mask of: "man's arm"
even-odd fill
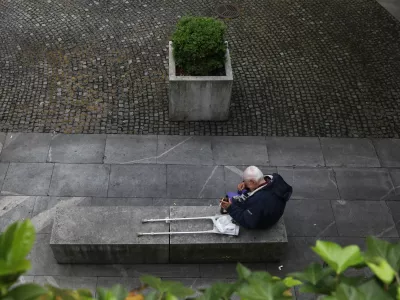
[[[240,225],[244,227],[249,229],[253,229],[257,227],[258,222],[261,216],[261,212],[259,208],[253,206],[245,208],[238,206],[234,201],[228,206],[227,210],[230,216]]]

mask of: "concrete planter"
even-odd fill
[[[169,45],[169,118],[173,121],[192,121],[203,120],[220,121],[228,119],[233,80],[233,76],[229,51],[227,48],[225,66],[226,76],[176,76],[176,67],[173,52],[172,42],[170,40]]]

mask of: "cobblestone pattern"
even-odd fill
[[[85,133],[185,134],[208,135],[257,135],[371,137],[399,137],[400,131],[400,23],[374,1],[364,0],[310,1],[306,0],[258,1],[240,0],[241,17],[227,22],[229,29],[227,38],[231,49],[235,79],[230,120],[226,122],[169,122],[168,116],[167,42],[178,18],[187,14],[214,16],[217,2],[209,0],[196,1],[178,0],[107,0],[103,1],[37,0],[0,0],[0,7],[0,127],[0,131],[17,131]]]

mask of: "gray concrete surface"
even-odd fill
[[[60,263],[94,263],[98,264],[129,263],[169,263],[169,236],[145,236],[139,237],[136,233],[146,231],[150,232],[163,231],[169,231],[169,226],[166,222],[142,224],[142,219],[159,218],[167,218],[170,212],[168,207],[94,207],[59,208],[55,214],[50,243],[56,261]]]
[[[289,201],[284,217],[288,239],[288,247],[280,263],[252,263],[247,265],[252,269],[268,271],[280,277],[288,272],[300,270],[316,258],[310,247],[318,239],[334,241],[344,245],[353,243],[362,246],[366,235],[372,234],[397,242],[400,228],[400,172],[397,150],[398,140],[384,139],[373,140],[353,139],[345,142],[336,138],[320,139],[320,150],[314,148],[315,155],[324,159],[326,166],[316,167],[313,161],[302,160],[305,165],[301,167],[289,167],[285,165],[273,165],[269,155],[271,148],[264,137],[205,137],[198,143],[189,136],[169,139],[162,136],[152,136],[147,139],[138,139],[134,136],[126,136],[129,140],[128,146],[124,146],[124,139],[108,135],[106,139],[107,146],[113,139],[115,147],[101,163],[74,163],[66,176],[62,180],[57,177],[52,163],[47,162],[52,137],[13,133],[17,142],[2,149],[7,152],[25,153],[27,158],[17,155],[0,164],[0,179],[4,177],[0,199],[0,231],[12,222],[22,218],[31,218],[38,232],[35,244],[30,256],[32,268],[26,277],[26,281],[41,277],[74,287],[79,284],[71,278],[96,277],[98,286],[106,282],[126,282],[147,273],[166,278],[180,278],[189,283],[204,281],[227,280],[235,277],[235,263],[183,264],[122,264],[118,265],[76,264],[57,264],[50,247],[50,230],[56,208],[66,208],[98,206],[109,208],[116,206],[134,206],[155,205],[160,206],[217,205],[219,197],[227,191],[234,190],[246,165],[257,164],[266,174],[277,170],[294,188],[293,198]],[[110,166],[110,182],[105,180],[103,196],[82,196],[82,188],[75,179],[86,165],[97,165],[100,171],[106,167],[103,163]],[[287,148],[280,139],[276,139],[276,148],[282,150],[282,157],[307,157],[300,148]],[[37,169],[52,170],[49,178],[36,171],[27,172],[28,166],[38,160],[42,161]],[[57,186],[59,191],[68,190],[72,194],[67,196],[49,195],[49,186]],[[37,153],[40,159],[28,153],[26,145],[36,145],[31,150]],[[141,159],[154,156],[159,158],[143,164]],[[7,189],[6,181],[18,189],[11,193]],[[194,158],[195,164],[189,158],[197,152],[207,154]],[[209,165],[210,157],[208,148],[210,144],[213,165]],[[157,151],[157,145],[167,144],[161,151]],[[43,188],[43,194],[37,195],[33,191]],[[56,163],[61,168],[72,164]],[[333,145],[328,151],[323,145]],[[87,175],[92,178],[97,169]],[[25,170],[17,173],[12,169]],[[147,149],[138,151],[136,155],[134,149]],[[124,153],[131,157],[123,158]],[[185,158],[180,163],[179,157]],[[137,161],[122,165],[132,160]],[[89,289],[94,285],[88,283]]]

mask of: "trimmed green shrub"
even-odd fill
[[[181,69],[185,75],[202,76],[213,75],[219,69],[224,68],[226,47],[224,40],[224,36],[226,29],[226,25],[221,21],[207,17],[183,17],[178,23],[175,31],[172,37],[174,52],[173,52],[177,68]]]

